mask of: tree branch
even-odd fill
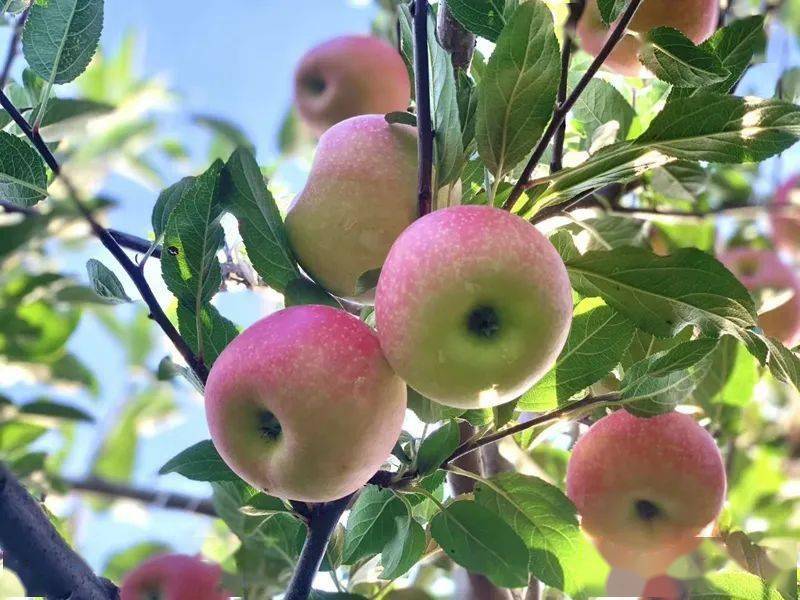
[[[59,534],[42,509],[13,475],[4,463],[0,463],[0,545],[3,549],[6,564],[19,575],[29,595],[51,598],[70,598],[74,600],[113,600],[119,597],[117,589],[110,581],[96,577],[84,560],[73,551]]]
[[[430,75],[429,66],[428,39],[428,15],[429,7],[428,0],[416,0],[413,7],[415,94],[417,106],[419,178],[418,185],[418,208],[420,217],[430,213],[432,206],[433,151],[434,145],[434,135],[431,111]]]
[[[586,0],[572,0],[569,4],[569,14],[564,26],[564,37],[562,50],[561,75],[557,98],[557,105],[562,105],[567,99],[569,72],[572,54],[575,44],[574,39],[577,25],[585,9]],[[563,120],[556,132],[554,142],[553,157],[551,163],[551,174],[560,171],[563,166],[562,162],[566,130],[566,120]]]
[[[129,499],[153,506],[190,512],[211,517],[218,516],[211,500],[198,498],[182,494],[141,489],[93,477],[79,479],[66,477],[60,480],[73,491],[112,498]]]
[[[549,144],[575,104],[616,46],[625,34],[628,26],[643,0],[631,0],[600,52],[569,96],[566,101],[558,105],[546,130],[535,148],[518,181],[504,205],[504,210],[511,210],[516,202],[522,194],[534,170],[538,165]]]
[[[437,17],[437,36],[440,44],[450,54],[454,69],[466,70],[470,66],[476,43],[476,36],[464,28],[456,19],[450,11],[447,0],[440,0]]]
[[[61,179],[74,203],[91,228],[93,233],[124,269],[136,287],[150,311],[150,318],[156,322],[171,341],[187,363],[203,383],[207,380],[208,369],[202,360],[197,357],[164,312],[141,271],[126,253],[109,231],[97,222],[89,209],[80,198],[70,180],[62,173],[59,163],[38,132],[34,131],[3,91],[0,89],[0,105],[5,109],[31,142],[55,175]]]
[[[354,495],[351,495],[336,501],[317,505],[310,512],[308,527],[308,533],[293,576],[283,600],[307,600],[311,594],[313,580],[319,570],[331,536],[335,528]]]
[[[4,65],[0,75],[0,90],[4,90],[10,76],[11,69],[18,52],[19,43],[25,23],[31,7],[27,7],[20,15],[14,27],[11,37]]]

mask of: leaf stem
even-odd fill
[[[161,328],[200,380],[204,383],[208,376],[208,368],[194,353],[164,312],[144,276],[133,261],[125,252],[110,232],[97,222],[86,204],[80,199],[76,189],[68,178],[62,173],[60,165],[51,151],[38,132],[34,130],[2,90],[0,90],[0,104],[9,114],[30,141],[52,171],[64,184],[74,204],[101,243],[120,264],[136,287],[150,311],[150,316]]]
[[[616,46],[625,34],[628,26],[635,15],[643,0],[631,0],[603,47],[584,75],[564,102],[557,105],[552,118],[546,130],[534,150],[520,177],[503,207],[506,210],[511,210],[519,199],[530,179],[533,172],[539,163],[551,141],[575,104]]]
[[[415,92],[417,107],[418,139],[418,208],[420,218],[431,211],[433,194],[432,187],[433,171],[434,135],[431,108],[430,76],[428,42],[428,19],[429,5],[428,0],[415,0],[413,7],[414,54]]]

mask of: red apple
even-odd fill
[[[748,289],[755,292],[765,289],[783,290],[787,289],[795,293],[786,302],[759,315],[759,325],[768,336],[776,338],[788,347],[793,347],[800,343],[800,280],[790,267],[783,262],[777,253],[767,250],[760,250],[737,248],[725,252],[718,257],[740,280]]]
[[[612,566],[650,576],[661,574],[678,557],[691,551],[697,545],[697,535],[720,513],[726,490],[726,476],[722,458],[713,438],[688,415],[673,412],[647,419],[634,416],[624,410],[619,410],[595,423],[576,445],[569,460],[567,478],[567,493],[578,509],[583,529],[595,539],[600,551]]]
[[[564,344],[570,328],[573,306],[570,284],[564,263],[550,242],[527,221],[499,209],[483,206],[458,206],[436,211],[414,222],[394,243],[381,273],[376,294],[376,322],[381,345],[391,366],[410,386],[437,403],[464,408],[488,407],[508,402],[534,385],[553,365]]]
[[[213,365],[206,387],[206,415],[213,442],[226,463],[249,484],[279,498],[311,502],[331,501],[346,496],[363,486],[388,457],[400,434],[406,405],[406,385],[393,373],[382,354],[377,337],[369,327],[348,313],[326,306],[298,306],[279,311],[251,326],[228,345]]]
[[[206,562],[198,557],[175,554],[167,554],[153,557],[144,562],[126,576],[121,585],[121,600],[228,600],[232,595],[221,588],[222,570],[219,565]]]
[[[719,16],[719,0],[644,0],[633,19],[628,29],[634,34],[643,35],[653,28],[665,26],[680,30],[695,43],[699,44],[712,35],[716,29]],[[603,22],[596,0],[588,0],[584,13],[578,24],[577,30],[583,49],[594,56],[598,55],[613,30]],[[650,73],[640,62],[638,56],[642,48],[642,40],[629,33],[622,38],[603,65],[618,73],[629,76],[646,76]]]
[[[681,600],[688,598],[686,589],[683,583],[679,580],[667,575],[660,575],[649,580],[642,594],[642,600]]]
[[[317,135],[339,122],[357,115],[405,111],[409,105],[411,91],[408,71],[402,58],[395,48],[379,38],[368,36],[344,36],[332,39],[310,50],[302,59],[295,75],[295,103],[302,118]]]

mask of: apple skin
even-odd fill
[[[574,447],[567,469],[567,495],[577,507],[583,528],[595,541],[600,552],[612,566],[629,570],[646,577],[661,574],[676,558],[693,550],[698,542],[697,535],[720,513],[726,492],[726,476],[722,458],[713,438],[689,416],[675,412],[660,415],[647,419],[634,416],[624,410],[619,410],[596,422]]]
[[[649,579],[641,596],[642,600],[681,600],[688,598],[686,589],[681,581],[667,575],[661,575]]]
[[[630,24],[629,30],[643,35],[654,28],[664,26],[680,30],[696,44],[703,42],[713,34],[717,27],[719,15],[719,0],[644,0]],[[603,47],[613,28],[608,27],[602,20],[596,0],[588,0],[586,8],[578,24],[577,30],[583,50],[596,57]],[[634,77],[646,77],[651,75],[639,60],[638,55],[642,48],[642,42],[632,35],[626,34],[620,41],[603,65],[607,68],[621,74]]]
[[[392,371],[382,354],[377,337],[367,325],[344,311],[325,306],[307,305],[283,309],[252,325],[227,346],[213,366],[207,382],[205,402],[207,419],[213,442],[225,462],[248,483],[269,494],[285,499],[309,502],[330,501],[344,497],[364,485],[388,457],[401,432],[406,405],[406,386]],[[278,421],[279,432],[270,417]]]
[[[760,314],[758,321],[759,325],[769,337],[774,337],[790,348],[800,343],[800,280],[789,266],[784,263],[778,254],[773,251],[738,248],[721,253],[717,258],[736,275],[746,288],[753,291],[765,288],[790,289],[796,292],[787,302],[767,312]]]
[[[392,368],[413,388],[433,401],[459,408],[491,407],[508,402],[531,387],[552,367],[567,338],[574,309],[566,267],[550,242],[526,221],[503,210],[485,206],[456,206],[431,213],[413,223],[394,243],[381,273],[376,292],[376,322],[381,345]]]
[[[295,75],[295,102],[300,116],[316,134],[320,134],[337,123],[357,115],[405,111],[410,104],[411,88],[408,71],[402,58],[395,48],[382,39],[370,36],[343,36],[329,40],[312,49],[302,58]]]
[[[791,255],[795,260],[800,259],[800,206],[791,202],[791,197],[800,189],[800,174],[793,177],[778,189],[774,198],[769,215],[773,231],[773,242],[778,249]]]
[[[417,217],[417,133],[415,127],[399,124],[388,124],[382,115],[365,115],[346,120],[327,131],[320,140],[306,186],[290,206],[286,219],[286,228],[291,245],[303,268],[319,283],[337,296],[361,302],[371,302],[371,295],[361,296],[356,284],[363,273],[381,268],[393,242]]]
[[[198,557],[175,554],[166,554],[153,557],[145,561],[127,575],[121,585],[121,600],[228,600],[232,595],[221,588],[222,569],[219,565],[206,562]]]

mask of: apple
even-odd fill
[[[644,35],[653,28],[665,26],[680,30],[696,44],[703,42],[715,32],[718,23],[719,13],[719,0],[644,0],[629,26],[629,33],[622,38],[605,62],[604,66],[620,74],[637,77],[650,76],[649,72],[638,59],[643,43],[637,35]],[[578,24],[577,31],[582,46],[585,51],[594,56],[598,55],[609,37],[612,29],[603,22],[596,0],[588,0],[585,10]]]
[[[337,123],[354,116],[365,114],[405,111],[410,104],[411,88],[408,71],[402,58],[395,48],[381,39],[370,36],[342,36],[327,41],[310,50],[301,60],[295,75],[295,102],[300,116],[316,134],[320,134]]]
[[[142,563],[125,577],[121,586],[121,600],[228,600],[232,595],[221,588],[222,570],[219,565],[206,562],[199,557],[175,554],[165,554],[150,558]]]
[[[307,305],[282,309],[249,327],[227,346],[213,365],[206,386],[205,409],[212,440],[225,462],[249,484],[267,493],[285,499],[310,502],[332,501],[346,496],[364,485],[390,454],[400,434],[406,406],[406,385],[393,373],[382,354],[377,337],[367,325],[346,312],[326,306]]]
[[[506,403],[530,388],[552,367],[568,336],[573,306],[570,284],[565,265],[551,243],[528,222],[496,207],[464,205],[434,211],[413,223],[393,244],[378,281],[375,304],[378,335],[389,364],[415,390],[434,401],[458,408],[490,407]]]
[[[728,269],[732,271],[749,290],[756,292],[770,288],[776,291],[788,290],[794,293],[789,299],[778,306],[760,314],[758,321],[759,325],[769,337],[776,338],[788,347],[793,347],[800,343],[800,280],[789,266],[784,263],[778,254],[773,251],[737,248],[722,253],[717,257]]]
[[[687,591],[683,583],[679,580],[667,575],[662,575],[649,579],[642,594],[642,600],[681,600],[688,598]]]
[[[301,265],[319,283],[337,296],[363,302],[370,302],[373,294],[358,283],[363,275],[380,269],[393,242],[418,215],[417,186],[417,130],[409,125],[387,123],[382,115],[365,115],[346,120],[328,130],[320,140],[306,185],[290,206],[286,219],[286,228],[290,243]]]
[[[579,512],[583,529],[594,539],[600,552],[612,566],[635,572],[646,577],[662,574],[675,559],[693,550],[698,542],[697,535],[720,513],[726,490],[726,476],[722,458],[713,438],[688,415],[672,412],[649,418],[639,418],[623,410],[618,410],[595,423],[574,447],[567,469],[567,493]]]
[[[796,202],[792,203],[792,197],[797,195],[800,188],[800,174],[793,177],[778,189],[772,204],[770,212],[770,219],[773,231],[773,241],[778,249],[786,252],[796,259],[800,258],[800,205]]]

